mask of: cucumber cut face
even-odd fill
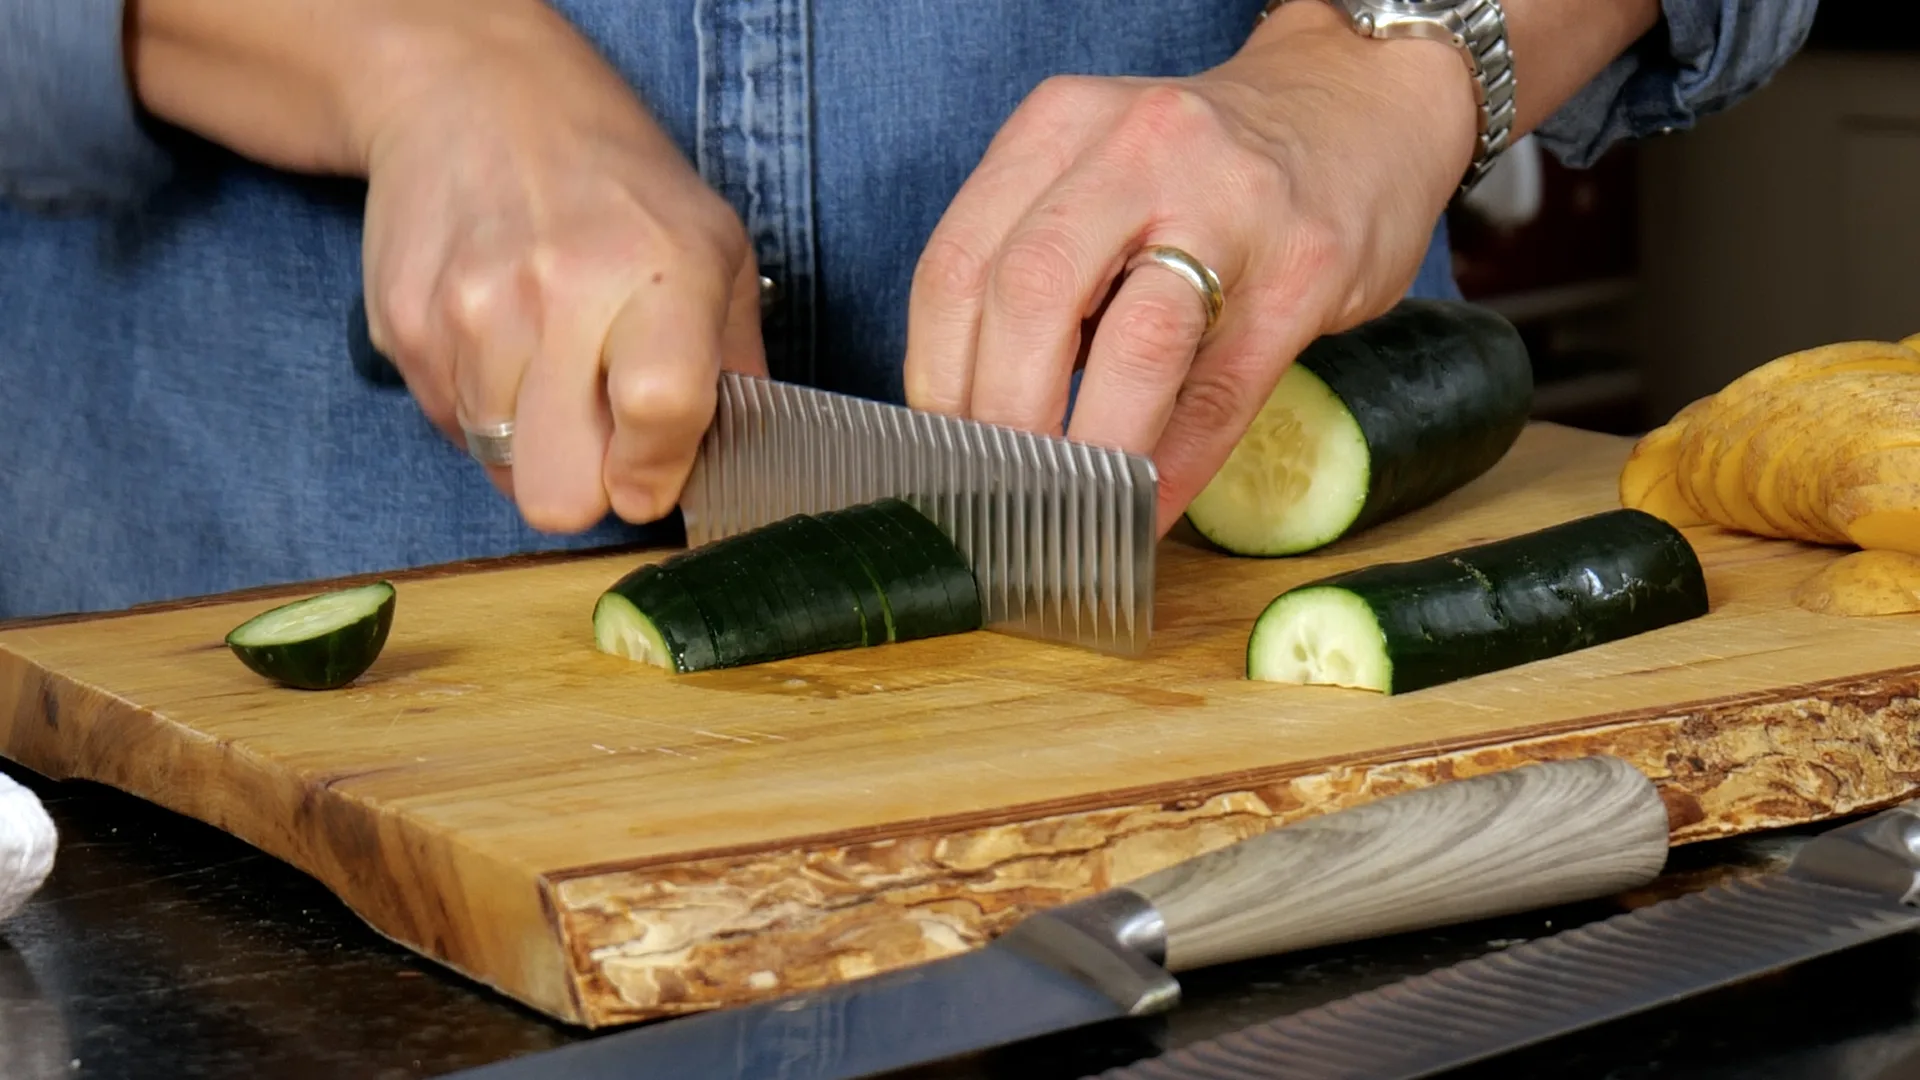
[[[312,690],[335,689],[348,684],[365,672],[380,655],[389,634],[396,602],[396,591],[390,582],[382,582],[334,591],[284,604],[252,617],[230,631],[224,640],[232,653],[251,671],[286,686]]]
[[[680,661],[655,623],[645,615],[625,595],[609,590],[597,599],[592,619],[597,649],[609,654],[671,670],[679,670]]]
[[[1378,618],[1363,598],[1345,589],[1325,586],[1296,589],[1277,598],[1258,619],[1248,644],[1247,677],[1257,680],[1313,685],[1327,685],[1387,692],[1392,684],[1392,667]]]
[[[1369,447],[1358,422],[1325,382],[1302,364],[1291,365],[1221,469],[1188,507],[1188,520],[1204,537],[1228,551],[1244,555],[1281,556],[1316,549],[1343,535],[1358,517],[1366,501],[1371,481]]]

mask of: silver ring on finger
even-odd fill
[[[482,464],[489,466],[510,466],[513,462],[512,439],[515,424],[510,420],[476,427],[470,426],[463,420],[461,425],[469,455]]]
[[[1199,295],[1205,311],[1206,319],[1203,335],[1215,327],[1224,309],[1225,297],[1219,278],[1212,269],[1184,250],[1173,245],[1153,245],[1143,249],[1130,258],[1125,268],[1128,273],[1141,266],[1154,265],[1172,272],[1187,282]]]

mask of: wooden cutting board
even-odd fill
[[[1422,556],[1611,508],[1628,440],[1541,424],[1491,474],[1433,507],[1308,559],[1235,560],[1171,538],[1162,551],[1155,646],[1133,662],[986,632],[679,678],[595,652],[588,617],[597,592],[642,557],[631,553],[446,569],[403,578],[389,648],[359,684],[331,694],[277,690],[245,670],[220,643],[226,630],[268,605],[260,596],[0,630],[0,754],[49,775],[98,780],[225,829],[316,876],[382,933],[558,1018],[597,1026],[722,1005],[962,951],[1037,908],[1069,900],[1285,822],[1453,776],[1602,751],[1626,757],[1661,785],[1678,842],[1853,813],[1902,799],[1920,786],[1920,617],[1846,619],[1801,612],[1786,597],[1835,552],[1700,529],[1690,533],[1707,566],[1713,612],[1699,621],[1522,668],[1392,699],[1358,691],[1251,683],[1239,676],[1251,618],[1287,585],[1364,562]]]

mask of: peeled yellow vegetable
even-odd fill
[[[1920,613],[1920,555],[1884,550],[1867,550],[1844,556],[1798,586],[1793,593],[1793,601],[1804,609],[1822,614],[1861,617]]]
[[[1844,341],[1787,354],[1747,372],[1714,394],[1694,402],[1637,442],[1618,476],[1620,504],[1652,513],[1679,527],[1710,525],[1759,536],[1858,549],[1874,558],[1846,557],[1802,587],[1803,605],[1840,613],[1897,606],[1888,593],[1910,568],[1904,559],[1920,559],[1920,333],[1898,341]]]
[[[1677,528],[1708,524],[1709,520],[1691,508],[1680,495],[1675,474],[1677,465],[1680,437],[1691,417],[1704,411],[1709,399],[1702,398],[1681,409],[1669,422],[1644,435],[1632,450],[1620,476],[1619,493],[1621,505],[1654,514]]]

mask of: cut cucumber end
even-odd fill
[[[260,675],[293,688],[314,690],[337,689],[361,676],[381,654],[390,631],[397,595],[392,583],[382,582],[330,592],[284,604],[248,619],[225,635],[225,644],[245,666]]]
[[[1298,363],[1290,366],[1221,469],[1189,506],[1186,516],[1195,529],[1213,543],[1233,554],[1270,557],[1297,554],[1324,546],[1343,535],[1365,506],[1371,480],[1370,452],[1362,429],[1342,400],[1314,373]]]
[[[1248,643],[1246,676],[1252,680],[1305,685],[1327,685],[1392,693],[1392,665],[1388,657],[1386,641],[1375,612],[1361,597],[1344,589],[1327,586],[1308,586],[1279,595],[1258,617]]]
[[[670,650],[658,628],[629,600],[618,593],[609,591],[601,595],[595,606],[592,618],[596,647],[602,652],[672,671],[675,667]]]

